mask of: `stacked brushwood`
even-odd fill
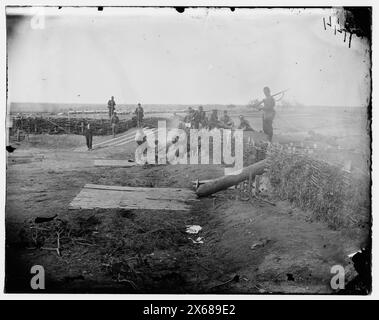
[[[31,134],[83,134],[84,126],[89,123],[93,130],[93,135],[109,135],[112,131],[110,121],[106,119],[70,118],[64,117],[56,118],[58,117],[32,117],[19,117],[14,119],[13,132],[17,131],[18,129]],[[125,120],[120,120],[117,127],[117,132],[120,133],[125,132],[131,128],[136,127],[137,123],[136,118]],[[149,127],[157,127],[158,118],[146,118],[143,122],[144,126]]]
[[[243,160],[244,166],[248,166],[257,162],[265,159],[267,154],[267,151],[269,147],[269,143],[265,141],[261,141],[256,143],[251,144],[247,143],[244,143],[243,156]]]
[[[331,227],[336,228],[344,226],[358,225],[368,219],[370,210],[370,179],[366,176],[356,176],[343,170],[339,167],[320,160],[316,160],[308,155],[292,152],[271,146],[268,151],[267,157],[269,162],[267,171],[272,191],[283,200],[288,200],[304,210],[310,210],[316,219],[327,222]]]

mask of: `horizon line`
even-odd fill
[[[233,103],[141,103],[141,105],[150,106],[158,106],[162,105],[171,106],[191,106],[195,105],[200,106],[208,106],[215,105],[228,106],[232,105],[237,106],[248,106],[247,102],[243,104]],[[108,107],[106,103],[92,102],[39,102],[32,102],[14,101],[7,104],[42,104],[71,105],[69,104],[76,105],[86,105],[84,104],[93,105],[104,105],[104,107]],[[293,106],[298,107],[327,107],[350,108],[367,108],[369,105],[319,105],[315,104],[313,105],[309,105],[298,103],[294,103]],[[121,107],[124,106],[137,106],[139,102],[135,103],[118,103],[115,105]]]

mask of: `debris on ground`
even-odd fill
[[[35,223],[40,224],[38,223],[43,223],[51,221],[57,217],[59,215],[55,214],[54,216],[48,217],[36,217],[34,221]]]
[[[268,239],[262,239],[260,240],[252,245],[252,246],[249,248],[253,250],[257,248],[262,247],[269,243],[271,241]]]
[[[189,239],[195,244],[202,244],[204,243],[203,239],[204,239],[203,237],[199,237],[195,239],[195,240],[191,238],[187,238]]]
[[[186,228],[187,226],[186,232],[190,234],[196,234],[203,229],[202,228],[202,227],[198,225],[187,225]]]
[[[224,282],[214,286],[209,289],[214,289],[227,284],[234,282],[239,282],[240,278],[240,277],[238,274],[236,275],[232,278]]]

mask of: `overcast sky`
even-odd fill
[[[95,9],[56,8],[45,11],[44,29],[32,28],[37,22],[31,18],[30,9],[9,10],[8,14],[20,13],[25,15],[8,20],[8,86],[10,102],[105,103],[113,94],[118,104],[150,103],[185,104],[246,104],[249,100],[263,97],[262,88],[269,85],[273,92],[291,88],[285,98],[309,105],[365,106],[368,94],[369,53],[363,40],[353,36],[351,48],[343,40],[343,33],[335,35],[332,29],[324,30],[322,18],[332,14],[331,10],[309,9],[304,10],[268,9],[236,9],[233,13],[228,9],[188,9],[182,14],[171,8],[159,9],[115,9],[105,8],[101,13]]]

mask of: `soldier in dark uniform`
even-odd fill
[[[190,122],[193,120],[194,111],[192,107],[188,107],[187,112],[184,118],[184,121],[189,123]]]
[[[272,141],[273,133],[273,122],[275,115],[275,100],[271,95],[269,87],[264,87],[263,91],[265,95],[265,99],[263,99],[263,107],[260,108],[260,110],[263,110],[263,132],[267,135],[270,142]]]
[[[224,113],[222,119],[221,117],[221,121],[225,128],[229,129],[233,127],[234,125],[233,121],[232,120],[228,114],[227,115],[227,110],[224,110]]]
[[[109,117],[111,120],[111,116],[112,117],[115,110],[116,103],[115,102],[114,97],[113,95],[109,101],[108,101]]]
[[[199,127],[204,128],[207,126],[208,121],[205,111],[204,111],[202,106],[199,106],[198,112],[199,120]]]
[[[144,115],[144,111],[140,103],[138,103],[138,105],[135,111],[135,113],[137,121],[137,126],[139,129],[142,125],[142,123]]]
[[[219,126],[219,123],[217,109],[214,109],[213,111],[212,109],[212,113],[209,120],[208,126],[210,130],[211,130]]]
[[[111,119],[111,124],[113,137],[115,137],[117,132],[117,126],[119,122],[119,119],[116,112],[115,111]]]
[[[193,127],[196,129],[198,129],[201,127],[205,127],[206,123],[206,115],[204,111],[202,106],[199,106],[198,110],[195,110],[193,119],[194,117],[193,123],[194,123]]]
[[[241,129],[245,131],[255,131],[251,126],[247,120],[245,119],[243,115],[240,115],[239,117],[240,121],[240,125],[239,123],[238,129]]]
[[[196,119],[195,121],[196,114],[195,110],[191,107],[189,107],[187,111],[187,113],[185,117],[184,118],[184,122],[185,126],[187,129],[192,128],[194,128],[195,123]],[[189,128],[188,126],[189,124]]]
[[[92,127],[89,122],[85,127],[85,129],[84,133],[86,138],[86,142],[88,150],[89,151],[93,150],[92,149],[93,132]]]

